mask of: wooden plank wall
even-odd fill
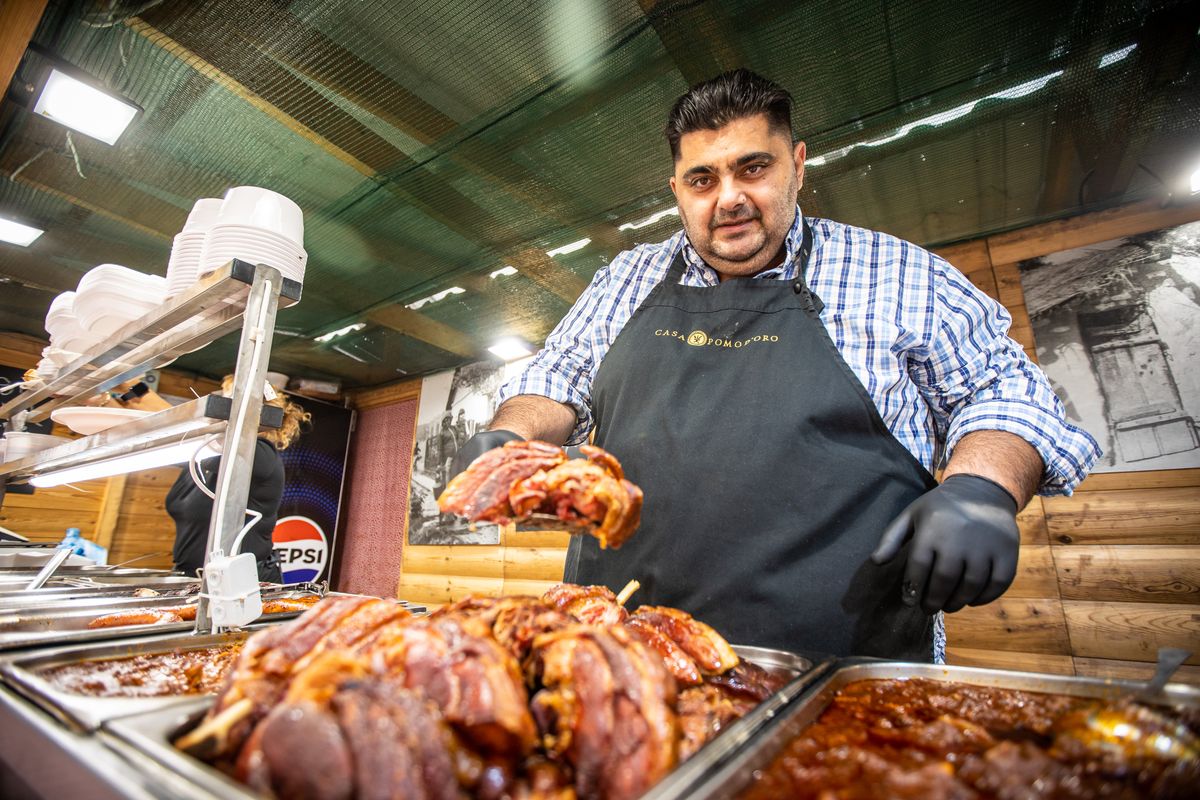
[[[1003,598],[987,607],[967,609],[948,618],[950,663],[1096,676],[1147,677],[1159,646],[1187,646],[1198,654],[1177,676],[1200,685],[1200,469],[1102,474],[1087,479],[1073,497],[1035,498],[1019,516],[1022,544],[1018,578]],[[1200,220],[1200,203],[1162,210],[1155,204],[1141,204],[1055,222],[944,248],[939,251],[985,292],[1003,303],[1013,316],[1012,335],[1036,361],[1034,336],[1024,301],[1017,264],[1024,259],[1120,237]],[[567,540],[566,534],[504,532],[500,546],[405,547],[397,596],[434,605],[451,602],[467,595],[540,591],[560,579]],[[372,402],[387,402],[387,391],[411,398],[412,384],[372,392]]]
[[[168,467],[155,470],[80,483],[76,488],[66,486],[38,490],[32,495],[7,495],[0,511],[0,524],[37,541],[60,541],[67,527],[80,527],[82,535],[109,548],[109,564],[115,564],[134,559],[137,566],[169,569],[172,565],[171,551],[174,540],[174,526],[164,507],[166,493],[179,473],[179,468]],[[0,333],[0,364],[25,369],[35,366],[46,342],[23,335]],[[193,391],[202,395],[220,389],[219,382],[191,373],[164,369],[160,374],[160,392],[189,398]],[[72,436],[69,431],[56,426],[55,435]]]

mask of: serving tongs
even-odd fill
[[[32,591],[41,589],[54,573],[67,559],[74,552],[68,548],[63,548],[56,551],[54,554],[25,588],[24,591]]]

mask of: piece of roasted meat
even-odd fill
[[[626,609],[620,604],[616,595],[605,586],[563,583],[552,587],[543,594],[542,600],[548,604],[586,624],[606,626],[622,624],[628,616]]]
[[[600,448],[588,445],[580,448],[586,457],[568,460],[561,448],[541,441],[513,441],[480,455],[464,472],[452,479],[437,501],[441,512],[458,514],[472,521],[483,521],[503,524],[538,517],[551,517],[562,522],[566,530],[594,535],[603,547],[619,548],[638,527],[643,497],[641,490],[625,478],[622,468],[614,456]]]
[[[538,637],[534,642],[537,681],[544,687],[530,701],[548,755],[564,759],[574,768],[577,797],[625,800],[639,797],[674,768],[677,762],[678,732],[675,710],[676,684],[657,656],[621,627],[606,629],[584,625],[576,625]]]

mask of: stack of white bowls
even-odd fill
[[[255,264],[263,264],[278,268],[284,277],[303,282],[307,256],[303,246],[304,223],[302,211],[296,203],[279,193],[259,187],[243,186],[230,189],[222,201],[214,223],[208,230],[201,259],[200,276],[209,274],[235,258]]]
[[[51,346],[48,355],[60,368],[65,367],[77,359],[80,355],[99,343],[101,337],[89,332],[78,318],[75,309],[77,293],[69,291],[59,294],[51,304],[45,320],[45,327],[50,336]]]
[[[100,264],[81,277],[74,302],[74,313],[80,324],[92,335],[101,338],[110,337],[130,322],[142,317],[163,303],[166,295],[166,280],[162,277],[146,274],[115,264]]]
[[[175,236],[166,274],[168,299],[187,291],[199,279],[205,239],[208,231],[216,221],[222,202],[220,198],[202,198],[195,203],[181,232]]]

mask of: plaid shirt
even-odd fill
[[[819,315],[841,355],[864,386],[894,437],[932,472],[965,434],[981,429],[1015,433],[1036,448],[1045,464],[1039,493],[1069,495],[1101,453],[1094,438],[1064,420],[1064,409],[1041,371],[1006,333],[1012,320],[1004,308],[978,290],[948,261],[892,236],[823,219],[810,219],[814,243],[806,281],[825,306]],[[690,286],[717,286],[718,280],[681,231],[662,243],[641,245],[618,254],[608,266],[601,269],[525,370],[501,387],[500,401],[522,394],[541,395],[573,406],[579,420],[568,443],[581,444],[594,424],[589,402],[592,382],[607,351],[630,317],[665,275],[681,246],[687,265],[681,283]],[[786,239],[787,256],[781,266],[758,274],[755,279],[795,280],[802,231],[799,211]]]

